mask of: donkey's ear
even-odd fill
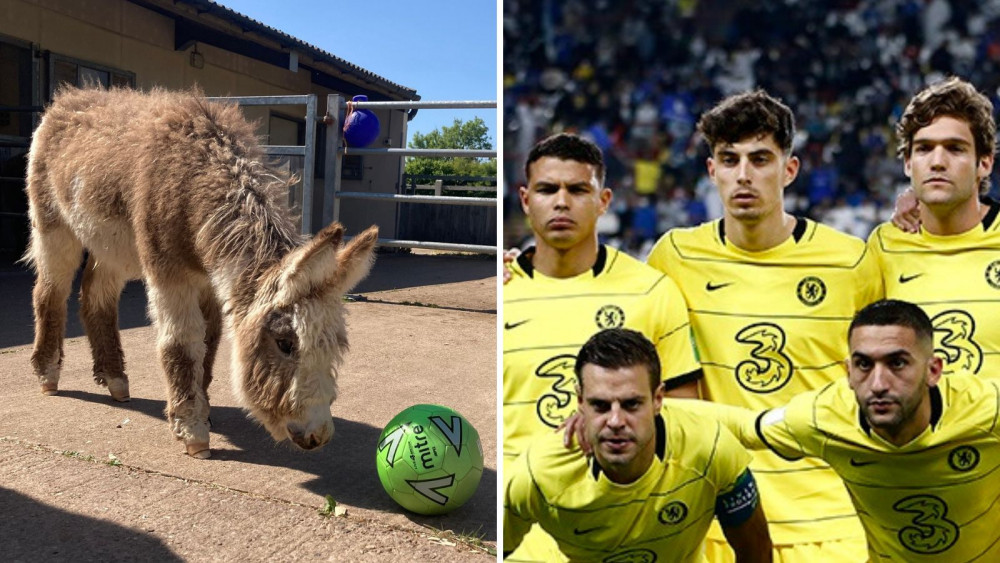
[[[323,229],[303,245],[290,253],[282,260],[277,300],[284,304],[294,303],[303,297],[312,293],[323,286],[336,275],[338,267],[337,255],[343,238],[344,228],[338,223],[333,223]]]
[[[332,282],[334,288],[338,294],[350,291],[358,283],[367,276],[374,262],[374,247],[378,238],[378,226],[371,226],[350,241],[337,256],[338,267]]]

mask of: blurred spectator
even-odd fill
[[[533,143],[549,134],[570,129],[592,138],[602,149],[608,162],[607,185],[616,191],[612,212],[620,229],[610,238],[632,248],[672,227],[721,217],[721,203],[705,172],[706,149],[693,130],[699,115],[726,95],[758,86],[783,99],[797,114],[795,150],[803,162],[799,177],[786,191],[787,210],[805,214],[861,236],[890,214],[898,186],[908,184],[896,155],[893,126],[908,99],[930,81],[955,73],[971,81],[997,105],[1000,85],[1000,0],[764,0],[760,2],[723,2],[719,0],[542,0],[504,0],[504,172],[507,186],[523,184],[523,160]]]

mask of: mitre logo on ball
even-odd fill
[[[461,506],[475,493],[483,471],[483,454],[478,432],[465,418],[452,409],[437,405],[420,404],[412,406],[401,412],[388,423],[379,437],[376,464],[380,480],[387,493],[401,506],[413,512],[430,515],[447,513]]]

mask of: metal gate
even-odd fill
[[[343,146],[340,112],[348,106],[342,95],[333,94],[327,97],[328,114],[322,121],[326,126],[326,144],[324,186],[324,202],[333,201],[332,205],[324,203],[323,216],[324,224],[339,220],[340,199],[364,199],[385,202],[400,202],[447,205],[497,206],[497,198],[409,195],[382,193],[340,192],[342,156],[349,154],[394,156],[398,158],[408,156],[477,158],[482,157],[496,157],[497,152],[492,150],[442,149],[374,148],[350,148]],[[357,109],[496,109],[496,101],[393,101],[389,102],[352,102],[352,106]],[[497,246],[388,239],[380,238],[378,242],[383,246],[469,251],[496,254]]]
[[[310,94],[289,96],[253,96],[208,98],[215,101],[234,102],[246,106],[279,105],[306,105],[305,144],[300,146],[263,145],[264,153],[274,156],[290,155],[304,157],[302,180],[302,214],[301,233],[313,234],[314,191],[313,187],[316,152],[315,126],[318,122],[325,125],[326,150],[324,156],[324,207],[321,214],[323,226],[339,219],[340,199],[364,199],[385,202],[401,202],[446,205],[497,206],[497,198],[411,195],[382,193],[341,192],[342,157],[347,154],[379,155],[400,158],[408,156],[486,158],[498,156],[496,150],[378,148],[347,148],[343,142],[341,112],[348,107],[343,95],[333,94],[327,96],[327,116],[317,118],[317,95]],[[390,102],[351,102],[355,109],[496,109],[496,101],[394,101]],[[384,246],[466,251],[496,254],[497,246],[448,243],[379,238],[378,244]]]

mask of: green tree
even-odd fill
[[[419,132],[415,132],[408,148],[425,149],[451,149],[492,150],[493,146],[488,137],[488,128],[482,118],[476,117],[469,121],[455,119],[453,126],[444,126],[425,135]],[[412,176],[427,176],[438,177],[448,175],[471,176],[485,176],[496,179],[497,165],[496,158],[471,158],[453,157],[449,158],[431,157],[408,157],[405,166],[405,174]],[[449,180],[447,184],[482,185],[483,181],[460,182]]]

